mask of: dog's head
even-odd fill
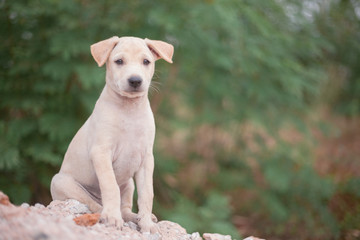
[[[155,61],[161,58],[170,63],[172,63],[172,57],[174,49],[172,45],[165,42],[161,41],[131,37],[113,37],[91,45],[91,54],[100,67],[106,63],[106,83],[116,92],[122,96],[132,98],[146,95],[149,88],[154,71],[155,65]]]

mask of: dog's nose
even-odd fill
[[[141,85],[142,81],[141,77],[137,76],[133,76],[129,78],[128,81],[129,85],[134,88],[138,88]]]

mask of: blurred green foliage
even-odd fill
[[[105,68],[98,68],[90,56],[89,45],[114,35],[123,36],[130,35],[168,41],[175,46],[174,65],[158,61],[154,82],[162,91],[149,93],[157,124],[157,136],[154,150],[156,160],[155,181],[155,210],[161,217],[179,222],[190,231],[210,231],[239,236],[234,225],[236,216],[245,216],[251,222],[256,222],[258,234],[265,237],[288,237],[292,239],[337,239],[355,229],[360,230],[359,178],[351,175],[339,183],[332,174],[321,174],[316,170],[314,148],[316,140],[311,132],[316,125],[312,118],[320,105],[347,116],[356,117],[360,112],[360,6],[356,1],[236,0],[155,1],[135,0],[131,1],[25,0],[14,1],[4,0],[0,2],[0,37],[0,189],[9,195],[13,202],[50,202],[49,185],[51,178],[58,170],[67,147],[71,139],[89,115],[104,84]],[[349,195],[356,205],[341,218],[330,206],[339,194]],[[295,128],[287,141],[281,134],[281,130]],[[302,139],[293,141],[298,132]]]
[[[207,197],[206,201],[199,206],[192,201],[182,195],[178,195],[175,207],[170,209],[163,209],[159,208],[161,214],[176,222],[182,223],[182,225],[189,233],[198,232],[206,232],[210,231],[226,235],[231,235],[237,239],[239,238],[239,234],[236,228],[231,224],[231,213],[228,200],[225,196],[220,193],[216,192],[210,192]]]

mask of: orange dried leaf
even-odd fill
[[[85,214],[80,216],[73,219],[77,225],[84,226],[92,226],[97,223],[100,217],[100,214],[98,213],[94,213],[96,214]]]

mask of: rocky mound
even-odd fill
[[[136,224],[132,222],[127,222],[121,230],[98,223],[99,214],[92,214],[89,210],[86,205],[72,199],[64,201],[53,201],[46,207],[40,204],[35,204],[35,207],[25,203],[20,206],[15,206],[11,204],[8,197],[0,191],[0,239],[39,240],[55,240],[59,239],[76,240],[82,239],[91,240],[96,240],[100,239],[109,240],[200,240],[204,238],[206,240],[231,240],[230,235],[211,234],[207,233],[203,234],[203,238],[197,233],[188,234],[185,229],[176,223],[168,221],[161,221],[157,223],[160,232],[155,234],[144,233],[140,233]],[[250,237],[245,240],[256,240],[256,238]]]

